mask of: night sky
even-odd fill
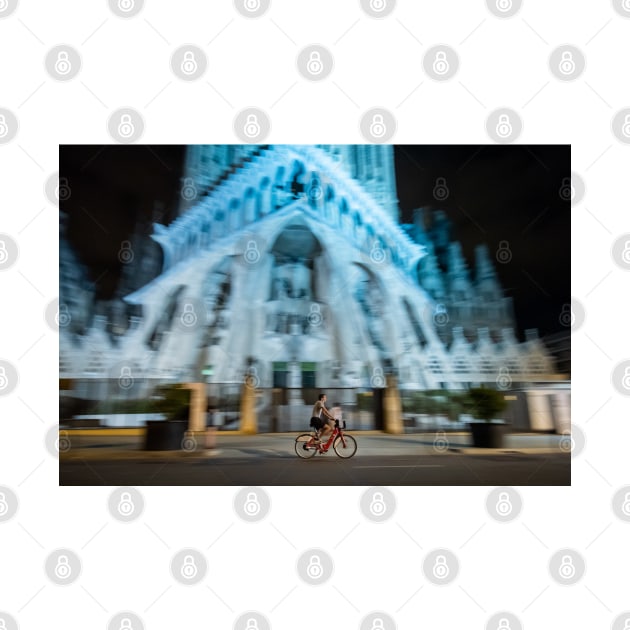
[[[474,246],[486,242],[493,257],[501,241],[508,241],[512,256],[510,263],[495,265],[505,293],[513,298],[519,337],[525,328],[538,328],[542,335],[567,329],[558,321],[563,305],[570,302],[570,202],[562,199],[559,192],[565,178],[570,176],[570,146],[489,146],[403,146],[394,147],[398,193],[403,222],[410,222],[414,208],[439,208],[445,211],[452,223],[452,239],[460,241],[469,266],[474,265]],[[86,265],[99,297],[109,298],[115,289],[120,269],[118,253],[122,241],[129,240],[138,221],[148,222],[153,216],[162,223],[169,224],[178,206],[185,146],[109,146],[61,146],[60,151],[60,178],[66,177],[72,193],[62,206],[69,216],[68,237],[77,254]],[[437,178],[444,178],[449,196],[439,201],[433,196]]]
[[[526,328],[538,328],[540,335],[566,330],[559,320],[563,305],[570,302],[570,202],[559,195],[564,178],[570,177],[570,145],[543,146],[452,145],[448,146],[396,146],[396,163],[398,194],[404,222],[410,222],[413,209],[418,207],[439,208],[446,212],[453,225],[452,238],[461,242],[463,251],[469,266],[474,265],[474,246],[483,243],[488,245],[490,255],[494,257],[501,241],[507,241],[512,255],[510,263],[502,264],[492,258],[505,294],[513,298],[519,337]],[[433,193],[438,176],[445,179],[449,194],[445,200],[437,202]]]

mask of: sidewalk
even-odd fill
[[[212,449],[205,449],[205,435],[197,436],[189,451],[143,451],[143,435],[114,436],[100,435],[87,435],[85,431],[78,432],[68,431],[69,450],[60,453],[60,461],[87,460],[95,461],[120,460],[196,460],[209,458],[262,458],[295,457],[294,444],[297,433],[264,434],[249,436],[221,433],[217,434],[216,447]],[[441,433],[390,435],[375,431],[349,432],[357,439],[358,447],[356,456],[416,456],[442,454],[454,456],[458,454],[487,456],[492,455],[504,455],[508,453],[569,454],[563,448],[562,436],[545,434],[513,434],[506,436],[506,447],[501,449],[481,449],[472,447],[470,433]]]

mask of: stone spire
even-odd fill
[[[476,262],[475,277],[477,289],[485,295],[484,299],[493,298],[501,298],[502,294],[495,269],[490,259],[487,246],[484,244],[475,247],[475,254]]]
[[[472,290],[467,267],[462,252],[460,242],[454,242],[449,245],[448,252],[448,259],[447,272],[450,296],[451,300],[456,301],[470,298],[472,294]]]
[[[426,230],[425,215],[425,208],[418,208],[413,211],[413,222],[411,228],[411,235],[415,242],[421,245],[427,245],[430,241]]]
[[[426,244],[427,254],[420,262],[418,268],[418,279],[421,286],[436,300],[444,300],[446,293],[442,273],[438,265],[433,245],[429,240]]]

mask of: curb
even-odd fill
[[[541,448],[532,447],[528,448],[502,448],[498,449],[469,447],[450,447],[447,451],[467,455],[498,455],[521,454],[570,454],[559,448],[551,448],[547,447]]]
[[[59,459],[60,463],[67,463],[85,461],[141,461],[152,460],[157,462],[177,460],[182,461],[191,461],[202,460],[222,454],[222,451],[218,449],[210,449],[194,451],[189,452],[180,450],[166,451],[153,451],[119,450],[113,453],[100,451],[96,452],[84,449],[78,449],[73,452],[61,454]]]

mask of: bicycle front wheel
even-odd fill
[[[339,436],[334,440],[333,445],[334,450],[337,455],[342,458],[350,458],[357,452],[357,444],[355,439],[351,435],[344,434],[343,437]]]
[[[310,434],[301,434],[296,438],[295,443],[295,450],[298,457],[306,459],[313,457],[317,452],[317,447],[315,444],[307,445],[312,442],[313,436]]]

